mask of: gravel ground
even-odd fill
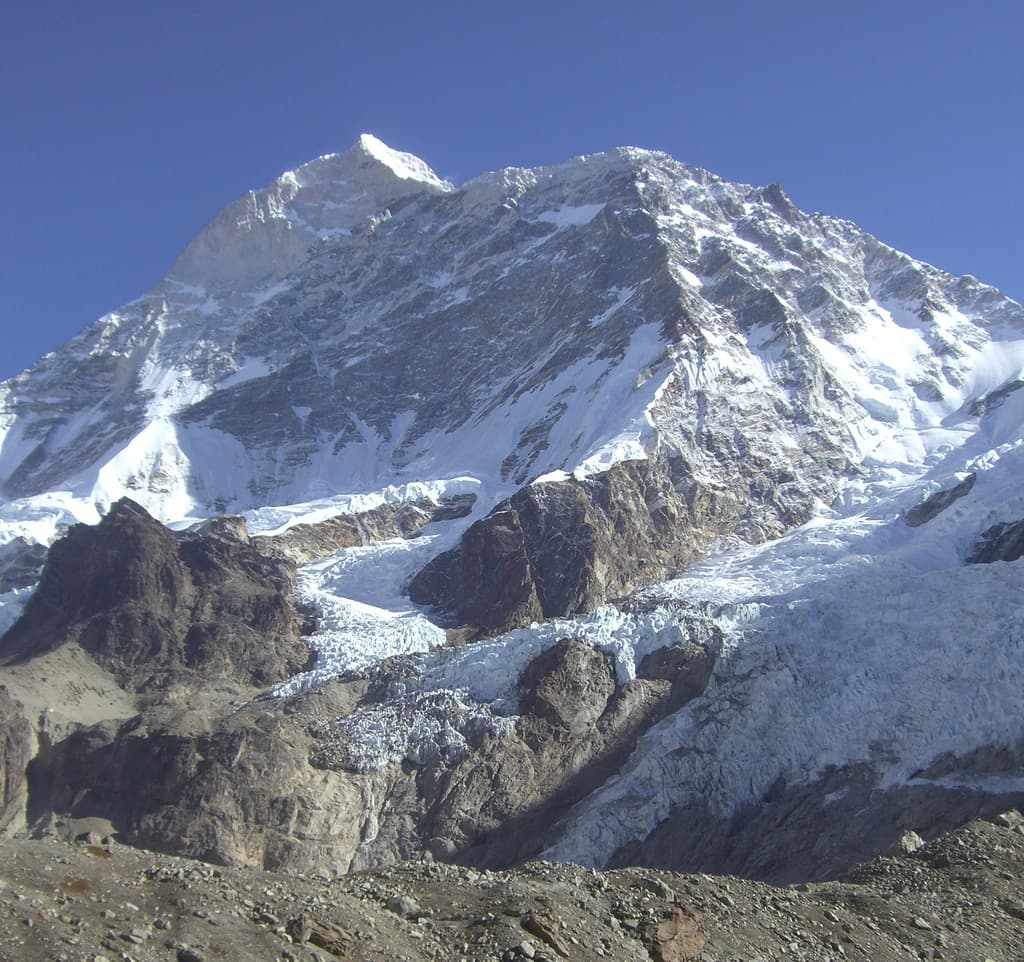
[[[0,960],[23,962],[212,962],[216,960],[331,962],[335,959],[412,961],[443,960],[482,962],[628,960],[664,962],[746,960],[956,960],[960,962],[1021,962],[1024,950],[1024,819],[1010,811],[989,822],[977,821],[925,845],[908,835],[904,850],[858,868],[841,880],[780,888],[732,877],[681,875],[644,869],[597,872],[571,865],[533,862],[511,872],[485,872],[427,861],[331,880],[220,867],[125,847],[93,834],[75,845],[53,840],[0,840]]]

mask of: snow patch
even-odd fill
[[[570,205],[566,204],[554,209],[542,212],[536,215],[536,220],[552,224],[557,228],[580,227],[588,224],[605,208],[605,204]]]

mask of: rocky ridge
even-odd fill
[[[729,490],[696,482],[690,466],[680,458],[620,462],[593,476],[579,479],[567,476],[525,486],[464,532],[457,546],[431,560],[408,584],[412,601],[437,608],[441,616],[464,629],[469,636],[492,635],[541,620],[586,613],[610,599],[622,598],[641,585],[663,580],[704,555],[713,541],[754,520],[780,531],[808,519],[811,504],[796,505],[780,494],[774,504],[770,493],[756,504]]]
[[[409,500],[383,505],[361,512],[339,514],[320,522],[300,522],[275,535],[263,534],[256,537],[253,544],[263,553],[283,556],[298,564],[321,559],[347,548],[368,545],[391,538],[412,538],[419,534],[426,525],[434,522],[460,519],[469,516],[476,498],[474,494],[447,496],[436,502],[427,499]]]
[[[310,658],[290,602],[295,566],[266,557],[252,546],[243,526],[224,518],[209,524],[201,537],[188,532],[173,534],[132,501],[120,500],[97,526],[76,525],[50,549],[38,586],[20,619],[6,634],[2,656],[5,663],[24,661],[69,643],[78,644],[125,686],[136,689],[179,683],[186,672],[208,679],[230,679],[253,685],[267,685],[302,670]]]
[[[192,244],[203,270],[176,268],[151,294],[100,321],[62,349],[4,385],[0,405],[6,438],[0,468],[5,498],[30,501],[59,488],[102,506],[129,495],[163,520],[312,499],[332,490],[370,490],[398,480],[443,480],[455,470],[510,489],[551,471],[595,473],[620,460],[663,451],[687,469],[672,480],[727,493],[744,505],[739,535],[756,540],[775,535],[819,501],[830,503],[851,466],[907,418],[935,421],[935,404],[952,411],[961,405],[965,371],[987,344],[1021,327],[1020,307],[971,278],[952,278],[889,249],[845,222],[797,211],[779,190],[733,185],[660,154],[629,148],[534,171],[505,170],[450,190],[423,166],[397,172],[360,142],[347,153],[321,159],[230,207]],[[907,343],[906,381],[864,378],[864,369],[881,363],[872,346],[882,331]],[[250,262],[276,271],[269,286],[246,275]],[[228,253],[250,243],[268,249],[253,259]],[[346,226],[312,230],[319,217],[345,219]],[[303,253],[275,259],[281,237]]]

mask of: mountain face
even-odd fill
[[[498,867],[540,854],[563,861],[729,871],[778,880],[835,875],[912,828],[929,835],[1024,799],[1020,587],[1024,308],[972,277],[955,278],[893,250],[844,220],[798,211],[779,187],[735,185],[661,154],[628,147],[537,170],[505,169],[454,187],[419,160],[363,135],[347,153],[322,157],[231,204],[194,239],[155,290],[99,321],[0,389],[0,677],[42,747],[29,769],[22,823],[102,817],[133,843],[224,862],[337,873],[418,855]]]
[[[504,170],[452,190],[425,167],[365,137],[344,155],[320,158],[228,207],[192,242],[156,290],[104,319],[3,387],[0,480],[8,500],[32,499],[58,489],[105,506],[125,493],[166,519],[313,499],[328,494],[466,474],[511,491],[533,477],[557,470],[594,472],[616,461],[666,451],[686,457],[693,476],[719,486],[740,471],[753,487],[743,495],[749,537],[777,534],[819,500],[832,503],[840,474],[907,424],[938,421],[964,403],[964,379],[994,338],[987,324],[1020,325],[1020,308],[972,279],[953,279],[893,252],[844,221],[798,213],[777,187],[758,190],[732,185],[655,153],[626,149],[535,171]]]

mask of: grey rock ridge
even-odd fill
[[[922,349],[906,389],[911,399],[940,398],[959,391],[958,355],[987,338],[985,324],[1022,325],[1020,306],[971,278],[952,278],[889,249],[847,222],[797,211],[779,190],[737,186],[653,152],[626,148],[548,168],[500,171],[453,189],[423,170],[397,172],[360,142],[345,154],[314,162],[230,207],[203,232],[154,291],[106,317],[0,389],[0,422],[6,426],[0,457],[0,490],[11,500],[62,488],[107,504],[126,493],[162,518],[308,500],[327,492],[466,473],[516,486],[544,472],[617,459],[616,446],[638,458],[657,449],[684,460],[694,481],[717,488],[737,484],[748,517],[741,533],[754,539],[777,534],[779,505],[801,517],[817,497],[829,502],[843,473],[859,460],[857,436],[884,434],[893,414],[846,378],[826,345],[842,335],[865,330],[889,308],[922,328]],[[763,520],[754,509],[766,493],[769,507]]]
[[[11,848],[31,861],[52,836],[87,835],[97,860],[135,864],[124,843],[160,854],[144,882],[174,890],[171,855],[203,860],[224,869],[180,868],[204,884],[262,871],[323,878],[354,899],[359,873],[406,865],[366,879],[379,903],[368,918],[265,904],[237,929],[257,957],[269,943],[259,915],[295,957],[375,958],[374,925],[417,959],[468,927],[430,929],[440,897],[464,897],[479,882],[465,958],[699,958],[707,945],[738,957],[752,944],[700,920],[731,897],[798,957],[973,951],[994,925],[971,918],[948,931],[928,906],[961,896],[946,871],[959,857],[940,834],[1024,803],[1021,600],[1024,436],[1024,308],[972,277],[954,277],[892,249],[845,220],[799,211],[780,188],[734,184],[657,152],[625,147],[535,170],[498,170],[457,186],[367,134],[344,153],[321,157],[232,202],[191,242],[159,284],[0,387],[0,830],[35,836],[40,848]],[[756,910],[767,890],[748,883],[695,881],[695,901],[667,896],[668,871],[727,872],[776,883],[834,879],[895,846],[904,856],[863,870],[910,921],[863,910],[874,926],[801,902],[806,921]],[[568,929],[536,894],[582,885],[590,900]],[[515,915],[481,895],[496,870],[532,907]],[[996,826],[974,827],[955,837],[987,859]],[[198,951],[190,922],[168,944],[180,959]],[[606,876],[529,859],[629,869]],[[997,862],[1007,871],[1018,842],[1000,836]],[[859,912],[856,892],[838,884],[827,892]],[[129,927],[112,944],[156,945]],[[925,856],[905,848],[909,831],[919,832]]]
[[[325,558],[342,549],[367,545],[390,538],[413,538],[429,523],[464,518],[471,513],[477,496],[469,494],[444,498],[438,503],[428,500],[417,500],[381,505],[363,512],[338,515],[316,523],[298,523],[276,536],[260,535],[253,540],[257,550],[269,555],[281,555],[297,563]]]

